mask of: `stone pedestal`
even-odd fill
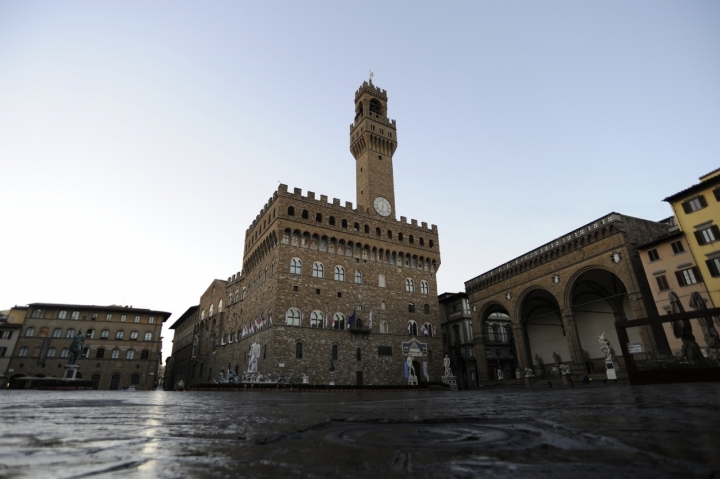
[[[458,389],[456,378],[458,378],[455,376],[443,376],[442,378],[442,382],[447,385],[449,386],[452,391],[457,391]]]
[[[333,371],[331,372],[330,373],[330,380],[329,384],[330,386],[334,386],[335,384],[335,372]]]
[[[609,380],[617,380],[617,371],[619,368],[617,361],[613,360],[606,360],[605,363],[605,367],[608,381]]]
[[[303,374],[302,377],[302,384],[310,384],[309,379],[309,375],[305,374]]]
[[[408,385],[415,386],[419,385],[418,384],[418,381],[416,376],[409,376],[408,379]]]
[[[572,380],[571,381],[571,376],[568,374],[561,374],[562,384],[566,386],[571,384]]]
[[[63,378],[64,379],[70,380],[74,380],[76,379],[77,371],[79,367],[80,366],[76,364],[73,364],[69,365],[65,365],[65,372]]]

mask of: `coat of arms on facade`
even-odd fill
[[[512,299],[512,294],[509,292],[506,293],[506,298],[508,301]]]
[[[559,284],[560,282],[560,278],[559,274],[554,274],[552,277],[552,283],[555,284]]]
[[[611,259],[613,262],[614,263],[618,264],[622,259],[622,257],[620,253],[615,251],[611,254]]]

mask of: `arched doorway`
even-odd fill
[[[578,361],[584,369],[586,374],[598,374],[605,375],[605,354],[601,349],[599,339],[602,334],[609,341],[614,358],[620,367],[619,373],[626,369],[615,327],[616,322],[635,319],[626,288],[620,278],[610,271],[598,267],[582,272],[572,283],[568,300],[576,329],[580,349]],[[644,350],[667,349],[667,341],[664,335],[655,335],[651,326],[627,329],[629,342],[639,342],[644,345]]]
[[[101,377],[100,373],[96,373],[91,376],[91,381],[93,390],[98,390]]]
[[[501,304],[492,304],[483,311],[479,326],[482,332],[484,351],[476,360],[486,363],[479,368],[486,372],[486,378],[490,380],[505,380],[515,378],[515,370],[517,366],[517,358],[510,314]]]
[[[523,298],[520,308],[520,313],[524,331],[528,357],[528,362],[532,367],[536,376],[559,376],[559,371],[555,363],[571,363],[571,358],[561,313],[561,309],[557,300],[551,293],[542,289],[534,289]]]
[[[118,390],[120,389],[120,385],[121,375],[116,373],[112,375],[110,385],[110,390]]]

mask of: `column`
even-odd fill
[[[524,328],[521,322],[516,323],[512,321],[513,337],[519,366],[524,374],[525,368],[532,368],[532,363],[528,357],[528,348]]]
[[[583,376],[588,373],[585,365],[584,358],[575,320],[574,315],[571,311],[566,310],[561,318],[564,326],[572,363],[571,370],[573,375],[578,376]]]
[[[473,337],[474,350],[476,362],[478,378],[478,383],[490,380],[488,369],[487,358],[484,334],[481,329],[480,333],[476,331]]]

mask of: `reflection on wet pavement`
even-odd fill
[[[689,384],[683,385],[633,387],[613,385],[559,390],[497,389],[473,392],[336,393],[260,392],[232,392],[0,391],[0,477],[62,478],[101,477],[387,477],[391,476],[533,478],[577,477],[590,478],[720,477],[720,384]]]

